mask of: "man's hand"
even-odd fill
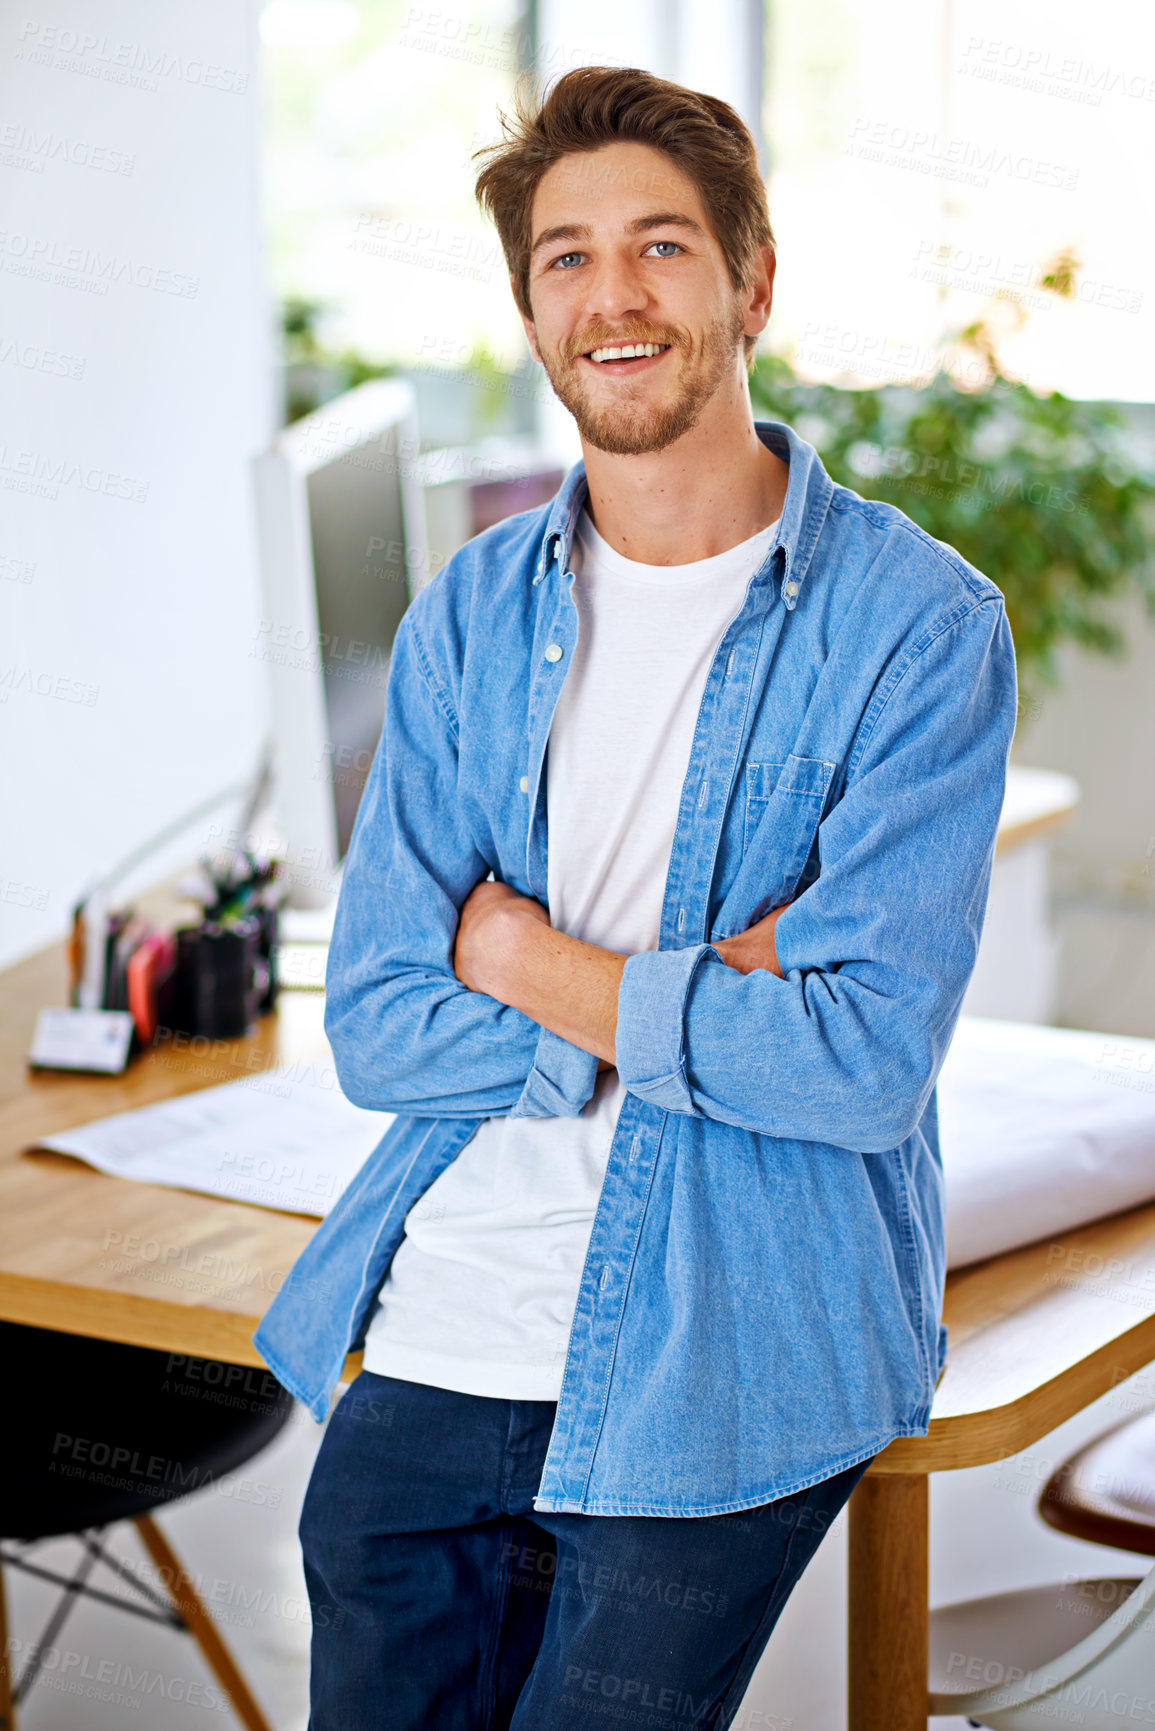
[[[545,908],[502,883],[485,881],[475,886],[461,907],[452,963],[457,977],[468,989],[481,992],[522,1011],[541,1026],[600,1058],[599,1070],[615,1068],[614,1035],[618,989],[626,957],[555,932]]]
[[[747,974],[759,968],[767,970],[780,978],[784,978],[777,959],[774,934],[778,919],[792,903],[785,903],[774,909],[744,932],[714,943],[713,948],[718,951],[726,965],[743,974]]]
[[[467,897],[460,912],[453,957],[454,970],[458,979],[471,990],[487,994],[503,1001],[503,980],[511,962],[518,932],[513,922],[527,919],[550,925],[549,913],[538,901],[520,895],[505,883],[485,880],[477,884]]]

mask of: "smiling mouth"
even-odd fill
[[[586,353],[583,358],[598,366],[614,365],[630,371],[640,370],[667,352],[672,344],[646,342],[640,343],[602,346]]]

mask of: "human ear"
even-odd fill
[[[523,316],[523,324],[526,334],[529,347],[534,360],[543,364],[543,358],[537,345],[535,326],[531,320]]]
[[[520,314],[533,360],[542,362],[542,357],[537,343],[535,326],[532,318],[523,313]],[[513,288],[513,282],[511,277],[511,288]]]
[[[771,246],[764,244],[758,248],[751,274],[751,283],[745,297],[747,305],[743,334],[757,336],[764,330],[770,316],[777,256]]]

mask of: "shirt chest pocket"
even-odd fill
[[[758,881],[758,900],[768,909],[793,897],[806,871],[836,765],[820,760],[792,755],[782,763],[747,762],[745,773],[745,808],[742,875]],[[817,875],[817,867],[807,876]]]

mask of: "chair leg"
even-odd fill
[[[13,1706],[21,1704],[33,1686],[62,1628],[76,1606],[81,1595],[87,1591],[86,1582],[97,1559],[95,1552],[86,1549],[69,1579],[58,1578],[58,1582],[64,1589],[43,1630],[31,1649],[26,1663],[12,1692]]]
[[[15,1731],[15,1724],[9,1656],[9,1641],[5,1586],[3,1568],[0,1566],[0,1731]]]
[[[176,1606],[214,1673],[226,1690],[234,1709],[248,1731],[271,1731],[270,1725],[257,1704],[231,1654],[195,1589],[192,1580],[151,1515],[145,1514],[135,1517],[134,1523],[150,1556],[159,1569]]]

